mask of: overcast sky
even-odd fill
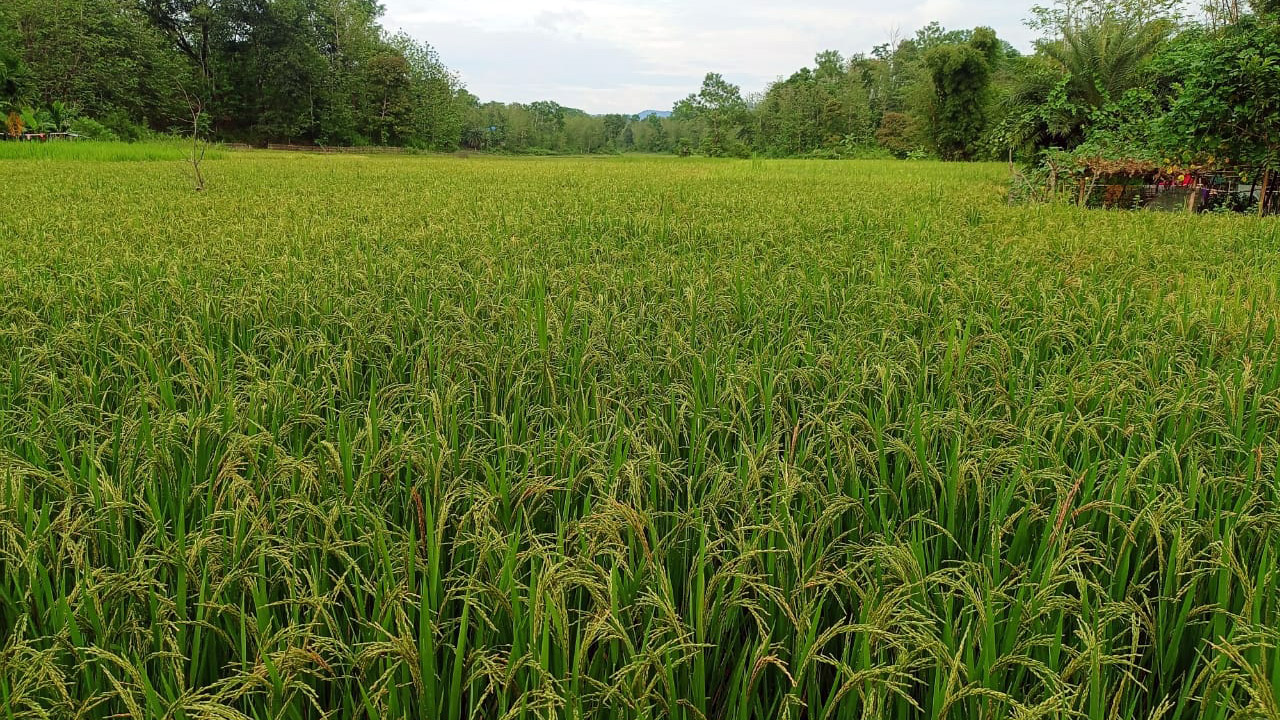
[[[445,63],[460,74],[469,90],[484,100],[528,102],[544,98],[594,113],[635,113],[648,109],[670,110],[673,103],[697,89],[706,71],[720,72],[748,92],[762,90],[771,80],[810,64],[817,51],[865,52],[896,34],[909,37],[918,28],[936,19],[949,28],[994,27],[1001,37],[1024,49],[1030,45],[1031,33],[1022,24],[1032,0],[742,0],[385,0],[384,26],[391,31],[401,30],[436,47]]]

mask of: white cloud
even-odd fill
[[[595,113],[665,109],[698,87],[706,71],[720,72],[748,92],[762,90],[771,80],[809,64],[817,52],[832,48],[845,53],[864,52],[896,35],[907,36],[934,19],[953,29],[989,25],[1017,46],[1029,46],[1030,34],[1021,23],[1029,10],[1019,2],[992,0],[902,0],[897,3],[869,0],[794,0],[784,5],[763,0],[630,0],[384,0],[387,10],[383,25],[392,30],[402,30],[437,47],[445,63],[459,72],[471,91],[486,100],[523,101],[550,99]]]

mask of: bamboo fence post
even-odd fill
[[[1268,192],[1269,191],[1271,171],[1268,169],[1263,169],[1263,176],[1261,193],[1259,197],[1259,217],[1264,217],[1266,213]]]

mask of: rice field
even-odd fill
[[[206,162],[209,190],[195,194],[179,159],[11,158],[3,168],[24,186],[0,208],[0,719],[602,718],[606,719],[1103,718],[1175,719],[1280,718],[1280,223],[1255,218],[1007,206],[1003,166],[934,163],[290,156],[226,152]]]
[[[89,141],[84,140],[72,141],[59,140],[44,142],[28,142],[0,141],[0,162],[13,160],[34,161],[63,161],[94,162],[165,161],[180,162],[189,157],[192,143],[176,138],[171,138],[132,143]],[[223,157],[226,151],[216,146],[206,150],[206,158],[211,160]],[[25,170],[38,171],[46,170],[42,164],[36,164]],[[0,167],[11,172],[16,169],[6,163]]]

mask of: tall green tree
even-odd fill
[[[979,145],[987,126],[992,76],[1002,49],[995,32],[989,28],[977,28],[966,44],[949,43],[936,46],[925,54],[925,63],[933,84],[934,102],[930,117],[932,140],[941,157],[953,160],[971,160],[979,153]]]
[[[389,42],[396,47],[392,52],[386,48],[378,22],[382,8],[368,0],[316,0],[311,5],[314,30],[311,34],[325,67],[313,96],[316,116],[315,139],[326,144],[348,145],[373,143],[380,131],[374,119],[382,112],[377,103],[386,95],[378,96],[378,88],[370,85],[370,64],[378,57],[398,50],[413,65],[409,52],[392,38]]]
[[[25,77],[25,71],[18,43],[18,36],[7,9],[0,9],[0,116],[5,116],[14,107],[19,104]]]
[[[182,114],[178,88],[187,71],[183,61],[129,0],[6,0],[0,12],[0,26],[7,26],[7,31],[0,30],[0,53],[1,72],[9,77],[10,95],[21,95],[21,101],[47,110],[55,101],[112,121],[120,127],[146,125],[160,130],[168,127]]]
[[[821,147],[823,138],[821,118],[824,103],[818,94],[817,83],[813,71],[805,67],[784,80],[774,83],[768,90],[757,112],[759,125],[758,140],[763,151],[772,155],[785,156],[811,152]]]
[[[669,135],[666,125],[658,115],[650,115],[636,127],[636,145],[641,151],[656,153],[663,153],[668,152],[672,149],[669,142]]]
[[[705,77],[700,91],[689,96],[677,104],[674,110],[674,117],[678,120],[690,121],[698,126],[701,132],[700,148],[706,154],[713,157],[736,156],[749,152],[742,138],[748,118],[748,106],[741,93],[740,87],[727,81],[719,73],[708,73]]]
[[[218,91],[214,94],[211,109],[222,132],[254,141],[282,140],[291,142],[316,138],[324,77],[330,69],[322,50],[310,0],[223,0],[220,6],[225,22],[217,27],[212,47],[218,70]]]
[[[627,118],[620,114],[607,114],[602,118],[603,128],[603,134],[607,142],[612,144],[616,147],[620,144],[622,135],[624,131],[628,126],[628,122]]]
[[[531,122],[532,142],[534,147],[549,150],[559,150],[562,145],[562,135],[566,125],[566,108],[553,101],[536,101],[529,104],[527,108],[529,118]]]
[[[464,125],[464,112],[475,99],[466,93],[459,78],[443,64],[437,52],[428,44],[416,41],[403,32],[390,38],[390,45],[404,57],[408,64],[412,113],[412,144],[435,150],[451,150],[458,147]]]
[[[871,141],[873,124],[869,97],[863,76],[836,51],[825,51],[815,56],[815,69],[804,68],[786,79],[771,85],[756,111],[759,130],[755,139],[759,150],[772,155],[796,155]]]
[[[907,111],[911,87],[924,79],[923,69],[913,43],[906,41],[897,43],[887,43],[875,47],[869,55],[855,55],[850,61],[850,72],[857,76],[867,92],[870,112],[875,122],[887,113],[902,113]]]

